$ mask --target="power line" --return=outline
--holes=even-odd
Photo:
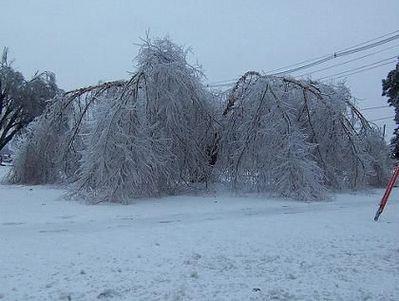
[[[288,73],[292,73],[297,71],[310,68],[314,66],[319,65],[331,60],[341,57],[354,54],[355,53],[363,51],[374,48],[381,45],[385,44],[394,40],[399,39],[399,34],[397,34],[393,36],[373,43],[343,51],[337,51],[330,55],[310,63],[301,66],[276,73],[271,74],[274,75],[283,75]]]
[[[220,87],[231,86],[237,81],[235,80],[228,80],[230,81],[226,81],[224,84],[221,80],[220,82],[222,83],[218,84],[208,84],[205,86],[210,87]]]
[[[317,80],[324,81],[328,79],[331,80],[335,80],[349,77],[353,75],[371,70],[388,65],[389,65],[396,62],[396,56],[392,57],[394,58],[385,59],[380,61],[365,65],[355,68],[349,69],[345,71],[330,75],[319,78]],[[237,81],[230,81],[232,82],[228,82],[219,84],[213,84],[215,85],[208,84],[207,87],[224,87],[231,86]],[[381,62],[386,62],[384,63]]]
[[[380,36],[374,38],[360,43],[344,49],[341,51],[346,51],[356,47],[358,47],[366,44],[380,39],[383,38],[384,38],[393,34],[399,33],[399,30],[395,30],[395,31],[390,32]]]
[[[363,108],[359,108],[361,112],[362,111],[372,110],[386,108],[391,108],[391,106],[383,105],[379,106],[376,106]]]
[[[240,78],[238,77],[233,79],[227,80],[223,80],[215,81],[211,83],[212,85],[217,84],[229,82],[236,81]]]
[[[309,59],[293,64],[288,65],[283,67],[278,68],[267,71],[266,73],[274,73],[274,72],[289,68],[291,68],[300,65],[314,61],[320,60],[324,58],[331,56],[329,55],[326,55],[315,58]],[[393,34],[399,33],[399,30],[395,30],[395,31],[390,32],[380,36],[374,38],[349,47],[341,50],[342,51],[347,51],[352,49],[356,47],[359,47],[368,43],[384,38]]]
[[[368,120],[371,122],[380,121],[385,120],[392,119],[395,117],[393,116],[387,116],[389,117],[384,117],[372,120]]]
[[[315,58],[309,59],[293,64],[278,68],[267,71],[266,74],[270,74],[277,71],[283,70],[285,69],[294,67],[299,65],[304,64],[315,61],[318,61],[327,57],[329,57],[329,55],[325,55]]]
[[[378,67],[384,65],[379,63],[388,62],[385,64],[389,64],[396,61],[397,59],[397,55],[381,60],[377,61],[373,63],[350,69],[327,76],[325,76],[318,79],[321,80],[322,80],[330,78],[335,78],[336,76],[345,77],[340,75],[358,70],[365,71],[361,69],[363,69],[373,66],[378,65]]]
[[[336,77],[327,77],[325,78],[332,79],[339,79],[344,78],[360,73],[374,69],[384,66],[389,65],[396,62],[396,60],[393,60],[386,63],[379,64],[375,66],[367,68],[354,72],[343,75]]]
[[[364,55],[360,57],[355,58],[345,61],[341,63],[336,64],[323,68],[317,70],[302,74],[298,75],[298,77],[302,77],[310,75],[314,73],[316,73],[334,68],[338,66],[345,65],[352,62],[357,61],[362,59],[379,53],[395,48],[399,46],[399,44],[396,44],[396,45],[382,49],[382,50],[377,51]]]
[[[310,68],[317,65],[322,64],[330,60],[341,57],[353,54],[359,52],[374,48],[379,46],[390,42],[394,40],[399,39],[399,29],[394,31],[386,34],[352,46],[341,50],[337,51],[330,55],[321,56],[316,58],[305,60],[295,64],[287,65],[287,66],[271,70],[265,73],[268,74],[277,71],[296,66],[300,67],[292,68],[281,72],[270,74],[273,75],[281,75],[294,72],[301,70]],[[207,85],[207,87],[224,87],[233,85],[238,79],[230,79],[232,80],[227,80],[215,82]],[[381,52],[387,50],[387,49],[378,51]],[[379,40],[384,37],[386,39]],[[396,45],[390,48],[394,48]],[[392,34],[396,34],[392,36]],[[369,54],[368,56],[373,54]],[[361,58],[355,59],[357,60]]]
[[[391,57],[388,62],[376,64],[379,63],[377,62],[370,64],[365,65],[334,74],[320,78],[317,80],[324,81],[328,79],[333,80],[335,80],[349,77],[353,75],[371,70],[384,66],[391,64],[396,62],[396,55],[393,60]],[[214,85],[208,84],[207,87],[224,87],[231,86],[236,82],[234,81],[230,82],[228,82]],[[379,61],[380,62],[383,62],[387,60],[387,59]]]

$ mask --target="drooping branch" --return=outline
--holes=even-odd
[[[308,91],[318,98],[318,99],[322,99],[322,97],[320,89],[318,87],[311,83],[309,83],[291,78],[281,77],[282,81],[297,86],[306,91]]]
[[[255,83],[258,78],[261,77],[261,74],[255,71],[248,71],[239,79],[233,88],[229,96],[228,100],[227,105],[223,113],[223,115],[227,115],[230,110],[232,109],[235,104],[236,101],[249,89],[250,85]]]
[[[128,82],[124,80],[118,80],[116,81],[112,81],[103,83],[96,85],[81,88],[73,90],[68,91],[64,93],[64,97],[68,97],[69,99],[73,99],[78,97],[84,94],[89,93],[95,91],[96,94],[100,94],[107,90],[111,88],[118,87],[123,87]]]

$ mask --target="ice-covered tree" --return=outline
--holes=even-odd
[[[16,182],[27,182],[46,183],[51,181],[66,182],[75,182],[74,186],[82,195],[116,201],[144,195],[169,194],[196,183],[207,183],[211,169],[209,147],[213,138],[213,115],[209,101],[212,96],[201,83],[202,74],[198,68],[190,65],[186,59],[186,51],[165,38],[153,41],[148,39],[143,44],[136,60],[137,70],[130,80],[106,83],[96,86],[75,90],[52,102],[44,116],[37,121],[36,127],[21,150],[28,145],[33,145],[35,149],[42,149],[37,156],[44,156],[47,163],[36,168],[40,170],[57,170],[56,176],[48,171],[51,177],[32,175],[35,179],[28,179],[16,176],[25,173],[23,165],[14,167],[11,178]],[[36,128],[49,129],[48,134],[56,137],[59,141],[48,144],[45,135],[40,135]],[[32,162],[44,162],[41,158]],[[23,150],[19,159],[22,163]]]
[[[212,137],[212,131],[214,124],[210,103],[211,95],[201,83],[202,75],[199,68],[189,65],[186,58],[187,53],[183,48],[173,43],[168,39],[160,39],[155,41],[147,40],[142,47],[137,58],[138,70],[143,73],[146,81],[146,111],[147,121],[150,127],[156,124],[159,129],[159,135],[164,139],[168,139],[170,151],[173,160],[169,160],[167,168],[169,172],[168,186],[172,186],[181,182],[205,182],[209,174],[208,155],[206,151]]]
[[[87,129],[84,140],[84,145],[78,179],[75,184],[79,194],[85,196],[90,202],[94,202],[106,200],[115,202],[124,201],[136,196],[156,195],[159,191],[158,182],[161,176],[167,177],[165,166],[168,160],[172,160],[168,147],[169,140],[158,137],[156,132],[158,129],[156,124],[148,128],[143,113],[140,109],[138,94],[125,96],[121,99],[117,95],[111,102],[108,98],[95,107],[92,120],[86,125]]]
[[[8,176],[10,181],[14,183],[34,184],[55,183],[60,176],[59,159],[60,144],[62,143],[61,124],[53,125],[44,117],[39,117],[27,127],[27,129],[23,135],[19,137],[16,143],[19,147],[17,155],[14,161],[13,168]]]
[[[230,93],[224,113],[224,131],[221,143],[222,161],[218,162],[222,176],[236,187],[251,187],[255,190],[269,191],[280,195],[306,199],[322,198],[326,187],[333,189],[360,189],[370,184],[379,185],[384,183],[389,165],[385,144],[356,108],[349,91],[343,84],[328,84],[262,75],[256,72],[247,72],[237,83]]]
[[[56,97],[49,102],[46,109],[43,114],[36,119],[20,139],[18,152],[14,161],[14,165],[8,177],[12,183],[34,184],[57,183],[69,183],[76,180],[77,174],[76,174],[80,164],[81,151],[83,147],[83,135],[82,131],[86,122],[92,118],[92,109],[100,96],[116,92],[125,83],[122,81],[117,81],[71,91]]]
[[[295,108],[291,106],[281,86],[281,79],[272,77],[264,77],[254,72],[250,72],[244,75],[233,90],[229,98],[225,113],[225,126],[221,146],[221,161],[219,165],[223,171],[223,175],[229,179],[235,188],[250,187],[255,190],[277,193],[284,196],[305,199],[313,199],[323,197],[325,190],[323,186],[323,173],[314,160],[312,153],[313,146],[306,141],[306,136],[298,126],[295,114]]]
[[[203,85],[200,69],[187,63],[187,51],[166,39],[145,40],[136,59],[137,68],[129,80],[109,82],[68,92],[50,102],[44,114],[35,121],[27,132],[10,175],[13,183],[69,183],[74,195],[95,203],[100,201],[123,202],[135,197],[172,194],[194,187],[205,187],[209,183],[223,183],[237,190],[262,191],[286,197],[307,200],[324,199],[326,190],[359,189],[372,185],[377,186],[384,184],[389,173],[390,165],[387,148],[382,138],[357,109],[349,91],[343,84],[323,83],[284,77],[266,76],[256,72],[246,72],[228,93],[224,104],[222,94],[211,93]]]

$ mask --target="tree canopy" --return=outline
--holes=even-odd
[[[11,63],[8,59],[8,51],[6,47],[3,51],[0,63],[0,150],[8,143],[25,127],[36,117],[42,113],[46,105],[46,101],[55,97],[59,90],[56,84],[55,75],[49,72],[37,73],[29,80],[26,80],[22,74],[14,69]]]
[[[393,70],[389,72],[386,78],[382,80],[382,91],[383,89],[382,95],[388,97],[387,101],[389,105],[393,106],[395,110],[395,115],[394,119],[397,125],[399,125],[399,61]],[[394,136],[391,142],[392,148],[392,153],[394,157],[399,158],[399,126],[394,131]]]

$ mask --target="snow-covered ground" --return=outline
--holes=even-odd
[[[256,196],[235,197],[231,195],[183,196],[135,201],[132,205],[103,205],[90,206],[63,199],[64,190],[41,186],[16,186],[0,185],[0,300],[242,300],[399,300],[399,190],[394,191],[386,210],[377,224],[372,220],[383,190],[375,190],[369,193],[339,194],[331,202],[303,203],[273,199]],[[0,167],[0,173],[4,173],[6,167]]]

